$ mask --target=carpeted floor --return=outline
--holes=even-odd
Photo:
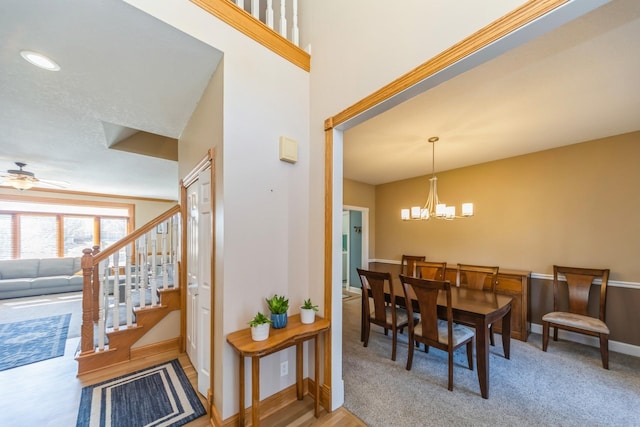
[[[17,322],[0,324],[0,371],[38,362],[63,355],[66,342],[71,313],[60,315],[21,321]]]
[[[599,349],[566,341],[550,342],[547,353],[541,351],[541,335],[531,334],[527,343],[511,339],[511,360],[504,359],[499,335],[490,355],[490,382],[489,399],[485,400],[480,396],[477,371],[467,369],[464,348],[457,351],[455,359],[453,392],[447,391],[447,357],[445,352],[432,348],[429,353],[416,350],[411,371],[406,371],[407,345],[406,335],[400,335],[396,362],[391,361],[391,336],[384,336],[381,328],[373,326],[368,348],[364,348],[360,340],[360,300],[354,299],[343,303],[343,366],[345,385],[345,407],[372,427],[421,425],[428,426],[640,426],[640,358],[614,353],[610,353],[610,370],[602,369]]]
[[[81,398],[77,422],[77,427],[100,426],[134,427],[149,426],[178,427],[205,414],[206,412],[179,363],[178,359],[94,385],[83,388]]]

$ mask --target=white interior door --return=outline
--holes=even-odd
[[[199,269],[198,262],[198,192],[199,184],[197,181],[187,188],[187,228],[186,232],[187,248],[187,286],[186,309],[186,351],[193,366],[198,366],[197,343],[197,300],[199,295],[198,290]]]
[[[213,214],[211,169],[207,169],[200,173],[198,181],[199,186],[198,211],[198,275],[197,320],[196,332],[197,342],[197,354],[198,362],[197,366],[198,376],[198,391],[206,396],[211,384],[211,336],[212,314],[211,310],[212,292],[212,238]]]
[[[210,386],[211,334],[211,298],[212,226],[211,175],[210,169],[206,169],[199,176],[198,180],[188,187],[187,192],[188,213],[187,224],[187,285],[186,327],[187,353],[198,374],[198,391],[206,397]]]

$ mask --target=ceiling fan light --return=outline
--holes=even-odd
[[[23,190],[27,190],[33,187],[35,183],[31,180],[21,179],[12,179],[8,181],[8,184],[17,189],[22,191]]]
[[[56,62],[44,55],[33,51],[24,50],[19,53],[25,60],[34,65],[40,68],[51,71],[60,71],[60,66]]]

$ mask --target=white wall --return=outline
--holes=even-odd
[[[301,302],[308,295],[308,214],[309,198],[307,184],[309,180],[309,74],[305,72],[188,2],[177,0],[158,2],[151,0],[130,0],[131,4],[219,49],[225,55],[215,78],[223,78],[222,142],[212,135],[210,145],[200,138],[188,149],[190,162],[205,155],[208,148],[216,146],[218,173],[217,192],[218,207],[225,210],[216,213],[216,220],[222,222],[223,249],[216,252],[216,334],[216,347],[224,349],[219,353],[216,349],[216,373],[220,372],[214,383],[214,400],[222,418],[226,419],[237,412],[237,356],[224,339],[228,333],[245,327],[256,311],[266,311],[265,298],[275,293],[288,295],[291,303],[290,313],[296,313]],[[294,370],[285,378],[279,376],[280,358],[294,362],[294,349],[265,358],[262,362],[261,397],[266,397],[294,383]],[[296,139],[299,144],[299,161],[295,166],[278,160],[278,140],[281,135]],[[251,402],[247,386],[247,405]],[[247,363],[247,379],[251,377]],[[180,173],[185,171],[181,160]],[[212,116],[214,122],[221,118]],[[196,156],[199,147],[202,154]]]

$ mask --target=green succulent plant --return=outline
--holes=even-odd
[[[269,309],[272,314],[282,314],[286,313],[289,307],[289,300],[283,296],[279,296],[276,294],[272,297],[266,299]]]
[[[251,327],[255,327],[266,323],[268,324],[272,323],[270,319],[266,316],[260,312],[258,312],[254,317],[254,318],[249,321],[249,326]]]
[[[303,309],[311,309],[315,311],[318,311],[318,307],[317,305],[313,305],[310,298],[306,300],[305,299],[303,305],[300,307]]]

